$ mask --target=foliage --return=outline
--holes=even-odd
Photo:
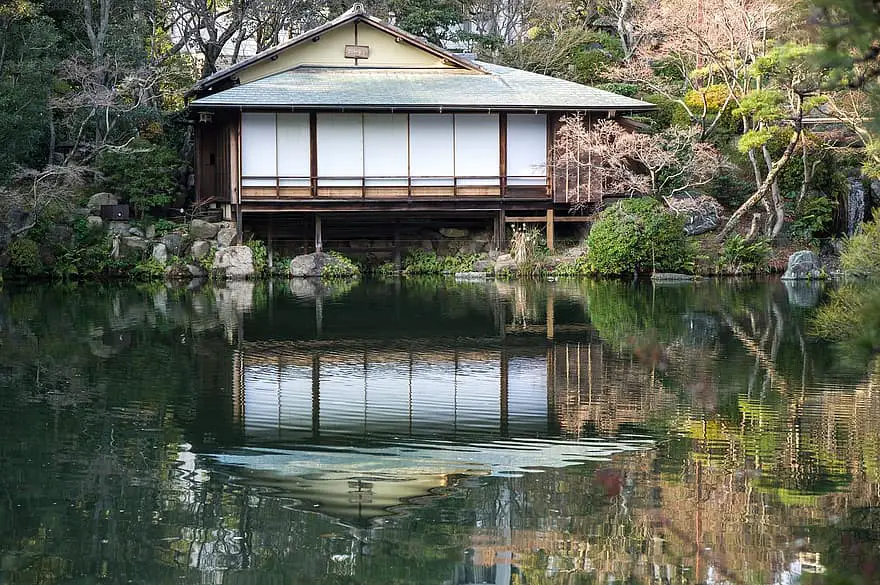
[[[34,276],[40,274],[44,268],[41,258],[38,244],[33,240],[29,238],[22,238],[12,241],[8,247],[8,252],[10,260],[10,266],[14,271],[23,276]]]
[[[160,237],[169,233],[180,227],[177,223],[163,218],[159,218],[153,225],[157,236]]]
[[[665,210],[659,202],[648,197],[621,201],[603,211],[591,229],[587,240],[590,267],[597,273],[608,275],[619,275],[636,272],[657,271],[675,272],[692,270],[694,251],[684,232],[684,219]]]
[[[168,147],[150,143],[144,140],[135,140],[128,147],[106,151],[99,158],[99,168],[105,179],[105,188],[119,195],[123,201],[128,202],[142,218],[149,209],[171,203],[180,191],[177,179],[178,171],[182,164],[178,156]]]
[[[166,266],[152,258],[150,258],[144,261],[139,262],[132,267],[129,273],[132,279],[143,281],[152,281],[164,279],[165,275]]]
[[[827,300],[811,318],[811,323],[814,333],[829,340],[853,342],[870,352],[880,351],[880,289],[875,281],[867,283],[849,283],[832,292]]]
[[[260,240],[252,239],[245,244],[251,249],[252,253],[254,270],[257,276],[263,275],[268,272],[268,252],[265,243]]]
[[[584,254],[571,261],[563,261],[556,265],[552,270],[552,275],[560,277],[578,277],[590,275],[592,272],[588,256]]]
[[[753,241],[747,241],[741,234],[733,233],[725,240],[720,254],[716,262],[716,269],[719,273],[732,275],[751,274],[759,272],[767,272],[769,268],[769,261],[772,251],[769,241],[763,237]]]
[[[620,40],[604,32],[586,30],[581,27],[572,27],[557,31],[538,31],[530,38],[501,49],[500,60],[502,64],[530,71],[574,81],[593,84],[607,80],[606,73],[610,66],[622,59],[623,55]]]
[[[811,242],[817,237],[828,232],[831,224],[836,206],[835,202],[828,198],[820,196],[804,198],[794,209],[794,218],[790,226],[791,237],[796,240]]]
[[[433,252],[418,250],[411,250],[404,258],[402,263],[403,273],[408,276],[413,275],[430,275],[453,274],[459,272],[468,272],[473,270],[474,263],[480,258],[479,254],[458,253],[450,256],[439,256]]]
[[[355,278],[359,276],[361,272],[360,267],[353,261],[335,250],[328,253],[331,258],[322,268],[321,277],[325,279],[338,279]]]
[[[846,240],[844,250],[841,255],[841,266],[846,272],[857,275],[875,275],[880,274],[880,217],[872,221],[862,224],[861,231]]]

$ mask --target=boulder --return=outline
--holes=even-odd
[[[104,192],[100,192],[91,196],[88,201],[87,206],[90,211],[91,212],[99,214],[103,205],[118,205],[119,201],[118,197],[110,193]]]
[[[60,224],[56,224],[51,226],[46,235],[47,243],[63,246],[69,246],[73,244],[74,238],[74,229],[66,225]]]
[[[692,236],[702,234],[715,229],[720,225],[723,212],[723,208],[714,198],[704,195],[698,196],[683,196],[671,198],[668,203],[671,210],[685,218],[685,225],[684,229],[687,235]]]
[[[789,258],[787,267],[782,279],[785,280],[807,280],[823,278],[822,268],[819,260],[814,252],[807,250],[802,250],[793,253]]]
[[[136,236],[141,238],[145,238],[146,236],[145,232],[139,228],[137,227],[130,227],[129,230],[129,235]]]
[[[180,256],[182,251],[183,237],[178,233],[172,232],[161,236],[160,241],[166,248],[169,254]]]
[[[152,258],[157,262],[164,265],[167,261],[168,257],[167,247],[162,243],[158,243],[153,246],[152,253]]]
[[[89,229],[95,231],[103,229],[103,225],[104,223],[102,218],[98,216],[92,215],[86,216],[86,224]]]
[[[194,264],[187,264],[186,267],[190,274],[194,278],[203,278],[208,276],[207,272],[202,266]]]
[[[321,277],[324,265],[329,261],[330,255],[320,252],[315,253],[302,255],[294,257],[290,262],[289,273],[291,277],[302,277],[306,278],[315,277]]]
[[[121,237],[121,246],[129,250],[138,251],[142,251],[148,249],[148,242],[143,238],[135,236],[130,236],[126,237]]]
[[[510,273],[515,273],[517,270],[517,265],[512,255],[508,254],[502,254],[495,260],[494,271],[497,274]]]
[[[322,276],[324,267],[329,265],[334,267],[334,274],[339,277],[353,277],[357,274],[351,270],[349,265],[345,264],[338,258],[332,255],[321,252],[298,256],[292,259],[290,263],[289,273],[291,277],[302,278],[314,278]]]
[[[209,240],[216,237],[221,228],[220,224],[215,224],[199,219],[194,219],[189,226],[189,234],[194,239],[200,239]]]
[[[473,272],[479,272],[484,273],[488,271],[493,268],[494,262],[488,258],[486,259],[480,259],[474,262],[473,267]]]
[[[211,248],[211,244],[204,240],[197,240],[192,244],[190,252],[191,257],[196,260],[200,260],[206,257],[210,252]]]
[[[215,255],[212,268],[215,272],[223,274],[226,279],[243,279],[248,278],[254,275],[253,255],[251,249],[247,246],[230,246],[230,247],[219,249]]]
[[[112,235],[125,236],[129,236],[130,223],[123,221],[109,221],[107,225],[108,232]]]
[[[441,228],[439,231],[442,236],[448,238],[452,238],[454,239],[467,237],[470,233],[469,230],[462,228]]]
[[[145,232],[145,237],[148,239],[155,239],[157,234],[156,233],[156,226],[153,224],[151,224],[146,227]]]
[[[233,228],[225,227],[220,229],[217,235],[217,239],[218,245],[222,247],[226,247],[230,246],[235,242],[237,235],[237,230]]]
[[[174,264],[165,268],[165,279],[173,281],[187,281],[191,279],[191,275],[186,266],[179,264]]]

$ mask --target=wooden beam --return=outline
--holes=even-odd
[[[500,194],[502,198],[506,196],[507,192],[507,161],[507,135],[508,121],[506,113],[499,113],[499,163]]]
[[[555,213],[553,208],[548,208],[546,214],[546,241],[548,249],[552,251],[554,250],[554,231],[555,223],[554,219]]]
[[[595,222],[598,217],[594,215],[588,216],[554,216],[554,223],[586,223]],[[504,218],[506,223],[541,223],[546,222],[546,216],[508,216]]]
[[[309,138],[310,142],[310,183],[312,196],[316,197],[318,193],[318,165],[317,126],[317,113],[312,111],[309,115],[310,134]]]
[[[322,232],[322,225],[321,216],[316,214],[315,217],[315,248],[316,252],[320,253],[323,249]]]

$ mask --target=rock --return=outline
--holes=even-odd
[[[869,192],[870,190],[871,203],[872,207],[876,207],[880,206],[880,181],[876,180],[871,180]]]
[[[460,228],[441,228],[439,231],[443,237],[456,239],[457,238],[463,238],[468,236],[470,232],[466,229]]]
[[[129,230],[129,235],[136,236],[141,238],[145,238],[146,236],[145,232],[139,228],[137,227],[130,227]]]
[[[190,274],[194,278],[203,278],[208,276],[207,271],[201,266],[194,264],[187,264],[186,267]]]
[[[225,227],[220,229],[217,235],[217,239],[218,245],[222,247],[226,247],[231,246],[236,239],[237,235],[237,229]]]
[[[130,223],[123,221],[109,221],[107,225],[108,229],[108,233],[112,235],[125,236],[129,236]]]
[[[146,226],[145,232],[145,236],[147,239],[151,239],[151,240],[156,238],[156,228],[154,224],[153,224]]]
[[[167,261],[168,257],[167,249],[165,245],[160,243],[153,245],[152,254],[152,258],[157,262],[164,265]]]
[[[87,217],[91,215],[91,211],[86,207],[81,207],[83,208],[75,208],[73,214],[77,217],[83,217],[83,218]]]
[[[129,236],[127,237],[122,237],[121,242],[122,246],[130,250],[137,250],[139,251],[146,250],[148,246],[148,242],[144,239],[140,237],[134,236]]]
[[[464,282],[471,281],[478,281],[485,280],[487,276],[485,272],[467,271],[469,272],[456,272],[454,275],[454,280]]]
[[[484,273],[488,271],[493,268],[494,262],[488,258],[486,259],[480,259],[474,262],[473,267],[473,271],[476,272]]]
[[[289,271],[290,276],[300,278],[320,277],[328,255],[318,252],[310,254],[302,255],[294,257],[290,262]]]
[[[100,213],[102,205],[118,205],[119,203],[118,197],[110,193],[104,192],[100,192],[91,196],[88,201],[87,206],[90,211],[94,213]]]
[[[177,264],[166,267],[165,271],[165,279],[173,281],[189,281],[192,277],[187,267],[180,264]]]
[[[230,246],[230,247],[219,249],[214,257],[213,270],[218,273],[222,273],[226,279],[243,279],[248,278],[254,275],[253,255],[251,249],[247,246]]]
[[[802,280],[819,279],[824,277],[819,259],[812,251],[806,250],[802,250],[793,253],[789,258],[787,268],[782,278],[784,280]]]
[[[517,272],[517,265],[511,254],[500,254],[496,260],[494,266],[494,271],[496,274],[513,273]]]
[[[216,237],[221,228],[220,224],[213,224],[200,219],[194,219],[189,226],[189,234],[194,239],[200,239],[209,240]]]
[[[321,252],[298,256],[292,259],[290,263],[289,273],[291,277],[300,278],[314,278],[322,276],[324,267],[329,265],[334,267],[334,275],[341,278],[350,278],[357,275],[348,264],[344,263],[339,259],[332,255]]]
[[[167,234],[166,234],[160,238],[160,242],[164,244],[169,254],[177,256],[181,256],[183,241],[183,237],[178,233],[172,232]]]
[[[103,219],[98,216],[90,215],[86,217],[86,223],[88,228],[95,231],[103,229]]]
[[[723,212],[723,208],[714,198],[704,195],[694,197],[688,196],[673,197],[669,201],[669,206],[672,211],[685,217],[685,231],[687,235],[692,236],[701,234],[715,229],[720,225]]]
[[[650,278],[655,281],[692,281],[697,278],[693,275],[677,273],[653,273]]]
[[[567,259],[576,259],[582,257],[587,253],[583,248],[576,247],[564,250],[563,256]]]
[[[24,231],[31,222],[31,213],[18,208],[13,207],[6,213],[6,226],[12,233]]]
[[[209,242],[202,240],[197,240],[192,244],[190,252],[191,257],[196,260],[200,260],[206,257],[210,253],[211,249],[211,245]]]
[[[823,284],[817,281],[787,280],[783,283],[786,290],[789,304],[796,307],[803,308],[814,308],[820,303]]]

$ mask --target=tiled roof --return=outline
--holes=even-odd
[[[641,111],[654,108],[652,104],[565,80],[483,62],[474,62],[488,73],[445,69],[405,69],[350,67],[343,68],[304,66],[296,68],[194,100],[190,105],[196,108],[231,107],[321,109],[351,108],[356,109],[437,109],[443,107],[459,109],[552,110],[592,110]]]

